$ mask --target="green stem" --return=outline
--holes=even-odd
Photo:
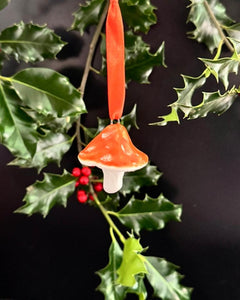
[[[94,198],[95,202],[99,208],[105,218],[110,226],[110,228],[112,228],[118,236],[122,243],[124,244],[126,239],[125,238],[117,227],[114,223],[110,217],[108,212],[102,205],[97,196],[94,192],[92,187],[90,184],[90,191]]]
[[[210,18],[216,27],[219,33],[219,34],[226,45],[231,52],[234,52],[234,48],[233,47],[225,35],[223,31],[221,26],[215,16],[208,2],[205,0],[203,3],[207,12],[208,12]]]
[[[11,77],[7,77],[3,76],[0,75],[0,80],[7,81],[11,82],[12,81]]]
[[[95,31],[91,42],[89,48],[89,50],[87,58],[81,83],[78,89],[81,93],[83,99],[84,95],[86,85],[90,70],[92,69],[92,66],[91,66],[93,58],[99,37],[101,33],[106,17],[109,3],[107,1],[107,3],[104,8],[98,24]],[[79,153],[82,149],[81,137],[80,132],[81,117],[79,117],[79,118],[76,122],[76,127],[77,145],[78,151]]]
[[[90,69],[92,71],[98,75],[102,74],[101,73],[100,71],[95,68],[91,66]]]
[[[91,179],[91,183],[102,183],[103,181],[103,179]]]

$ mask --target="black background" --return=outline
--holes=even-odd
[[[151,245],[148,254],[162,257],[181,266],[181,272],[185,275],[184,284],[194,287],[192,300],[236,300],[240,298],[240,217],[240,155],[240,107],[237,100],[229,111],[220,117],[212,115],[204,119],[189,121],[184,120],[181,125],[171,124],[165,127],[152,127],[147,124],[158,120],[157,116],[168,112],[167,105],[176,100],[176,95],[172,87],[183,87],[183,82],[180,74],[196,76],[201,74],[203,66],[197,57],[211,57],[205,46],[187,38],[186,33],[192,29],[191,24],[186,24],[188,12],[186,7],[190,2],[177,0],[163,1],[156,0],[152,3],[157,6],[158,23],[144,39],[151,44],[151,50],[155,51],[164,39],[166,43],[166,61],[168,68],[157,68],[152,72],[150,85],[129,84],[125,108],[125,113],[129,112],[135,103],[138,103],[137,116],[140,130],[131,130],[131,136],[136,146],[148,154],[151,160],[164,174],[157,188],[152,188],[152,195],[158,195],[161,191],[173,202],[183,204],[182,223],[171,223],[163,231],[143,233],[141,242],[144,246]],[[69,200],[67,209],[60,207],[54,208],[45,220],[39,214],[29,217],[12,213],[20,205],[27,186],[33,183],[37,177],[36,171],[5,166],[13,158],[7,149],[1,146],[0,153],[0,299],[103,299],[102,294],[94,291],[100,280],[93,272],[105,266],[108,260],[107,253],[110,242],[107,225],[101,214],[93,208],[78,204],[74,196]],[[13,1],[7,8],[0,12],[0,30],[22,20],[41,24],[46,23],[70,43],[59,56],[59,61],[48,61],[37,65],[51,67],[70,77],[75,86],[79,85],[92,31],[81,38],[75,33],[64,31],[70,26],[73,19],[71,13],[78,9],[78,0],[61,0],[32,1]],[[89,113],[85,118],[85,124],[91,126],[96,125],[96,116],[107,117],[106,91],[105,79],[91,74],[88,82],[85,99]],[[240,0],[225,0],[224,3],[231,17],[240,21]],[[64,157],[64,167],[69,170],[78,165],[76,146]],[[9,61],[4,69],[4,75],[11,75],[24,66]],[[215,82],[210,80],[204,90],[211,91],[215,90]],[[57,172],[57,167],[53,165],[44,171]],[[99,67],[98,57],[95,58],[95,66]],[[196,104],[201,99],[195,98]]]

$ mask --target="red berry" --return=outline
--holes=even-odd
[[[75,167],[74,169],[73,167],[72,174],[74,177],[79,177],[81,174],[81,169],[77,167]]]
[[[87,176],[87,177],[91,175],[91,169],[88,167],[83,167],[82,170],[82,175]]]
[[[85,190],[78,190],[77,193],[79,195],[85,195],[86,194]]]
[[[81,190],[80,189],[77,193],[77,198],[80,203],[85,203],[87,201],[88,197],[85,191]]]
[[[75,187],[78,187],[80,184],[78,180],[77,182],[76,180]]]
[[[88,196],[90,200],[94,201],[94,198],[92,194],[88,194],[90,195]]]
[[[98,192],[99,192],[103,190],[103,185],[100,181],[99,183],[94,184],[94,186],[93,186],[95,191]]]
[[[80,181],[78,182],[82,185],[87,185],[89,182],[89,178],[86,176],[81,176],[78,181]]]

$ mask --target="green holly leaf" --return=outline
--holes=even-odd
[[[93,0],[89,1],[86,1],[86,5],[80,5],[79,9],[73,14],[74,18],[73,24],[71,26],[71,30],[77,30],[80,32],[81,36],[87,28],[92,25],[97,25],[99,21],[101,15],[106,4],[106,0]]]
[[[177,122],[178,124],[180,123],[179,118],[177,111],[178,110],[173,107],[171,107],[171,112],[169,114],[162,116],[157,117],[163,120],[159,122],[148,123],[150,124],[148,125],[152,125],[163,126],[167,125],[168,122]],[[170,104],[169,106],[171,106]]]
[[[59,52],[66,43],[62,41],[60,37],[56,35],[53,31],[46,27],[46,25],[42,26],[31,24],[26,24],[22,22],[16,24],[11,27],[7,28],[0,33],[0,46],[3,52],[7,55],[11,55],[18,61],[23,60],[21,61],[30,62],[42,61],[45,59],[55,58],[57,53]]]
[[[139,192],[140,188],[144,186],[150,186],[157,185],[157,183],[159,179],[162,175],[157,169],[157,167],[149,164],[148,165],[138,171],[125,173],[123,180],[123,186],[120,191],[124,196],[127,194],[134,192]]]
[[[172,220],[179,221],[182,211],[181,205],[176,205],[168,201],[162,194],[157,198],[152,198],[146,194],[144,200],[138,200],[133,196],[126,205],[120,211],[111,213],[119,219],[121,223],[128,227],[132,229],[138,234],[140,230],[144,229],[147,230],[158,230],[164,228],[166,223]]]
[[[239,92],[234,86],[233,88],[222,95],[219,91],[215,92],[203,92],[203,97],[202,102],[198,105],[194,106],[187,101],[192,99],[189,95],[186,94],[186,99],[182,98],[184,97],[178,98],[183,101],[178,101],[170,105],[173,109],[172,114],[172,120],[174,119],[174,115],[176,115],[178,109],[182,110],[185,114],[188,119],[193,119],[205,117],[211,112],[220,115],[227,111],[230,108],[237,97]],[[153,123],[150,125],[166,125],[166,118],[160,122]],[[186,100],[186,105],[184,105],[184,100]],[[164,118],[163,116],[158,118]],[[196,85],[194,88],[195,89]]]
[[[119,193],[111,194],[111,196],[103,191],[99,193],[98,192],[98,197],[105,209],[109,211],[116,211],[120,204],[120,197]]]
[[[121,117],[121,124],[125,126],[129,132],[132,127],[138,129],[140,128],[138,127],[136,117],[137,106],[136,103],[130,113],[127,114]]]
[[[29,68],[15,74],[11,79],[12,84],[14,88],[24,104],[37,112],[47,116],[62,117],[78,115],[86,112],[85,106],[80,94],[77,89],[74,88],[66,77],[52,70],[44,68]]]
[[[119,284],[116,284],[117,276],[118,278],[117,271],[117,270],[121,264],[123,252],[116,240],[113,240],[109,250],[109,261],[108,265],[104,268],[96,272],[100,277],[101,278],[101,282],[97,289],[103,293],[105,297],[105,300],[121,300],[125,299],[127,288]]]
[[[0,10],[1,10],[7,6],[11,0],[0,0]]]
[[[188,22],[192,22],[195,26],[195,30],[189,33],[190,38],[196,39],[198,42],[202,42],[206,44],[210,51],[213,52],[215,48],[217,48],[222,38],[211,16],[213,14],[220,27],[229,26],[233,25],[234,21],[228,16],[227,16],[225,7],[217,0],[209,0],[205,1],[199,0],[191,0],[190,10],[188,18]]]
[[[179,268],[175,265],[161,258],[155,257],[145,256],[147,272],[146,276],[154,291],[154,297],[157,297],[163,300],[190,300],[191,294],[192,289],[185,287],[180,284],[180,280],[184,277],[176,271]]]
[[[134,35],[131,31],[127,31],[125,35],[125,57],[126,65],[125,63],[126,73],[126,81],[128,82],[132,80],[136,81],[140,83],[149,83],[149,77],[152,72],[154,66],[162,66],[166,67],[165,63],[164,48],[164,41],[158,49],[154,54],[150,53],[150,46],[142,40],[143,39],[139,36]]]
[[[49,211],[56,205],[62,205],[66,208],[68,197],[75,191],[75,186],[76,178],[66,171],[61,175],[44,173],[44,177],[43,181],[37,181],[32,185],[27,188],[27,192],[23,200],[25,204],[14,212],[26,214],[30,216],[35,213],[39,213],[43,215],[44,219],[48,215]]]
[[[43,131],[44,134],[46,131],[59,132],[65,133],[72,127],[73,123],[77,120],[78,116],[71,116],[57,118],[50,115],[44,115],[35,111],[35,110],[24,107],[22,109],[34,120],[37,125],[40,132]]]
[[[235,52],[232,57],[226,57],[218,59],[199,59],[204,62],[209,71],[214,75],[218,83],[219,79],[223,82],[225,89],[227,89],[229,84],[229,82],[228,78],[230,73],[235,73],[237,76],[238,72],[240,63],[240,59],[237,53]]]
[[[139,300],[143,300],[147,299],[147,291],[144,282],[144,276],[140,274],[136,276],[135,277],[135,278],[137,282],[138,283],[133,286],[134,287],[130,287],[127,289],[127,293],[132,293],[137,295]]]
[[[157,8],[152,5],[151,4],[149,0],[123,0],[119,2],[119,3],[122,13],[123,19],[131,29],[132,27],[134,31],[141,31],[145,33],[149,32],[150,26],[151,26],[157,22],[157,18],[154,12],[154,10]]]
[[[133,287],[136,283],[137,282],[135,276],[139,274],[142,274],[147,273],[147,270],[142,257],[140,253],[144,250],[140,244],[139,240],[134,238],[135,237],[130,237],[125,241],[124,245],[123,256],[121,264],[117,271],[118,277],[116,282],[124,286],[131,287]]]
[[[240,41],[240,23],[236,23],[236,24],[231,25],[233,26],[226,26],[225,25],[224,30],[227,32],[230,37],[239,41]]]
[[[101,282],[97,289],[104,294],[106,300],[121,300],[125,299],[126,295],[129,293],[133,293],[138,295],[140,300],[146,299],[147,293],[145,287],[142,276],[136,277],[137,283],[133,288],[129,288],[116,283],[118,275],[117,274],[117,270],[120,266],[122,261],[123,252],[116,240],[113,240],[109,250],[109,261],[108,265],[104,268],[96,272],[101,278]]]
[[[48,132],[45,136],[43,136],[38,140],[36,152],[32,159],[27,160],[22,158],[17,158],[8,164],[18,166],[24,168],[37,168],[39,172],[46,166],[50,163],[55,163],[59,166],[63,155],[68,151],[72,144],[73,138],[65,134],[59,133]]]
[[[12,153],[12,154],[25,159],[29,159],[34,156],[36,150],[36,146],[38,138],[38,135],[36,131],[37,127],[33,120],[21,109],[21,102],[14,90],[13,90],[9,84],[0,81],[0,139],[1,143],[7,147]]]
[[[136,120],[136,111],[137,105],[135,104],[131,112],[128,114],[121,117],[121,124],[125,126],[129,132],[132,127],[139,129]],[[108,125],[109,125],[109,119],[104,119],[98,118],[98,126],[97,130],[95,134],[96,135],[100,132]]]
[[[177,101],[172,104],[171,107],[179,109],[184,113],[184,117],[188,116],[192,108],[192,99],[193,95],[197,89],[203,85],[206,81],[206,77],[202,75],[204,74],[204,73],[198,77],[193,77],[182,75],[184,82],[184,88],[174,88],[177,93],[178,98]]]
[[[223,114],[226,111],[230,108],[237,97],[238,95],[238,91],[234,88],[231,89],[231,90],[222,95],[219,91],[211,93],[209,93],[203,92],[203,100],[201,104],[197,106],[193,106],[190,111],[188,117],[190,119],[195,119],[201,117],[206,117],[208,113],[213,112],[211,113],[216,113],[219,115]]]
[[[195,92],[198,88],[202,87],[206,81],[205,71],[198,77],[192,77],[184,75],[182,75],[184,82],[184,87],[182,88],[175,88],[178,98],[175,102],[169,105],[171,108],[171,113],[167,115],[163,116],[159,116],[160,119],[164,119],[162,121],[154,123],[151,123],[151,125],[155,125],[162,126],[166,125],[169,122],[175,121],[179,123],[178,110],[181,110],[184,114],[184,118],[188,117],[193,107],[192,104],[192,97]]]
[[[159,48],[154,54],[150,53],[150,46],[142,40],[141,36],[138,36],[129,31],[125,33],[125,62],[126,82],[130,82],[132,80],[136,81],[140,83],[149,83],[149,76],[151,75],[152,71],[155,66],[162,66],[166,67],[165,63],[164,46],[164,41]],[[106,75],[106,58],[105,36],[102,34],[101,52],[103,56],[102,61],[102,68],[101,70],[102,74]]]

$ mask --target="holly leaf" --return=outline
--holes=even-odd
[[[182,101],[182,104],[178,102],[178,101],[170,105],[173,109],[170,115],[174,120],[174,115],[176,115],[178,109],[179,109],[185,112],[185,116],[189,119],[193,119],[205,117],[210,113],[215,113],[219,115],[223,114],[225,112],[230,108],[237,97],[239,92],[234,86],[232,89],[223,94],[220,93],[220,91],[212,92],[203,92],[203,98],[202,102],[198,105],[194,106],[190,103],[188,105],[184,106]],[[157,125],[161,126],[166,125],[166,119],[160,122],[153,123],[150,125]],[[158,118],[164,118],[163,116]]]
[[[150,124],[148,125],[152,125],[163,126],[167,125],[168,122],[177,122],[178,124],[180,123],[179,118],[177,111],[178,110],[173,107],[171,107],[171,111],[170,113],[166,115],[161,116],[157,117],[163,120],[159,122],[148,123]],[[170,104],[169,106],[171,106]]]
[[[147,272],[146,276],[154,291],[154,297],[157,297],[163,300],[190,300],[191,293],[192,289],[185,287],[180,284],[180,280],[184,277],[176,271],[178,268],[177,266],[161,258],[155,257],[145,256]]]
[[[73,13],[74,19],[73,24],[72,24],[70,29],[73,30],[77,30],[79,31],[81,35],[83,35],[85,31],[89,26],[98,24],[100,17],[106,4],[105,0],[93,0],[89,1],[86,1],[86,5],[80,5],[79,9],[75,12]]]
[[[49,211],[56,205],[62,205],[66,208],[68,197],[75,191],[75,186],[76,178],[66,171],[61,175],[46,173],[44,173],[44,177],[43,181],[37,181],[32,185],[27,188],[27,192],[23,200],[26,203],[21,207],[14,212],[26,214],[30,216],[35,213],[39,213],[43,215],[44,219],[48,215]]]
[[[157,8],[152,5],[151,4],[149,0],[123,0],[119,2],[124,22],[125,21],[130,28],[133,28],[134,31],[141,31],[145,33],[149,32],[150,26],[151,26],[157,22],[157,18],[154,12],[154,10]]]
[[[111,211],[116,211],[120,204],[120,198],[119,193],[111,194],[111,196],[103,191],[99,193],[98,192],[98,197],[105,209]]]
[[[17,61],[33,62],[42,61],[45,59],[55,58],[57,54],[62,48],[66,43],[62,41],[60,37],[56,35],[53,31],[46,27],[46,25],[42,26],[31,24],[27,24],[20,22],[21,23],[15,24],[11,27],[7,28],[0,33],[0,46],[2,50],[5,54],[13,56]]]
[[[216,113],[219,115],[223,114],[226,111],[230,108],[237,97],[238,95],[238,91],[233,87],[231,90],[222,95],[219,91],[211,93],[203,92],[203,100],[201,104],[197,106],[193,106],[190,111],[188,117],[190,119],[195,119],[201,117],[206,117],[208,113],[213,112],[211,113]]]
[[[121,264],[117,271],[118,277],[116,282],[124,286],[131,287],[133,287],[136,283],[137,282],[135,276],[139,274],[142,274],[147,273],[147,270],[144,263],[144,259],[142,257],[140,253],[144,250],[140,244],[139,239],[135,239],[134,237],[130,237],[125,241],[124,245],[123,256]]]
[[[57,118],[50,115],[44,115],[35,111],[35,110],[29,108],[23,107],[22,109],[34,120],[38,127],[38,131],[42,131],[45,133],[46,131],[59,132],[65,133],[71,128],[73,123],[77,120],[78,116],[71,116]]]
[[[129,131],[132,127],[136,127],[134,128],[138,129],[138,126],[136,120],[136,111],[137,105],[135,104],[131,112],[128,114],[121,117],[121,124],[126,127],[126,129]],[[98,127],[95,135],[96,135],[100,132],[108,125],[109,125],[109,117],[108,119],[104,119],[98,118]]]
[[[175,88],[178,98],[174,103],[170,104],[171,110],[170,114],[168,114],[164,116],[157,117],[163,120],[155,123],[151,123],[151,125],[155,125],[162,126],[166,125],[169,122],[175,121],[179,123],[178,110],[181,110],[184,114],[184,118],[188,117],[193,107],[192,104],[192,97],[196,90],[204,85],[204,84],[206,80],[205,72],[204,72],[198,77],[192,77],[184,75],[182,75],[184,82],[184,87],[182,88]]]
[[[0,10],[1,10],[7,6],[11,0],[0,0]]]
[[[0,139],[1,143],[9,149],[13,155],[15,155],[24,159],[29,159],[34,156],[36,150],[36,146],[38,138],[38,135],[36,131],[37,127],[33,121],[21,108],[21,102],[14,90],[13,90],[9,84],[0,81]]]
[[[236,23],[236,24],[231,25],[233,26],[226,26],[225,25],[224,30],[227,32],[230,37],[239,41],[240,41],[240,23]]]
[[[140,128],[138,127],[136,117],[137,106],[136,103],[130,113],[127,114],[121,117],[121,124],[125,126],[129,132],[132,127],[138,129]]]
[[[129,293],[133,293],[138,295],[140,300],[146,299],[147,294],[145,286],[143,280],[140,276],[136,278],[137,284],[133,288],[129,288],[116,283],[117,277],[117,270],[120,266],[122,261],[123,252],[116,240],[114,239],[110,247],[109,252],[109,261],[108,265],[104,268],[95,273],[101,277],[101,282],[97,289],[104,294],[106,300],[121,300],[125,299],[126,295]]]
[[[157,170],[157,167],[149,164],[148,165],[138,171],[125,173],[123,180],[123,186],[120,191],[124,196],[127,194],[134,192],[139,192],[140,188],[144,186],[150,186],[157,185],[157,183],[159,179],[162,175],[162,173]]]
[[[12,84],[14,88],[24,104],[37,112],[47,116],[62,117],[78,115],[86,112],[85,106],[80,94],[77,89],[74,88],[66,77],[52,70],[44,68],[29,68],[15,74],[11,79]]]
[[[234,21],[228,16],[227,16],[225,7],[217,0],[210,0],[204,1],[194,0],[189,0],[192,2],[189,6],[190,10],[187,22],[191,22],[196,26],[195,30],[189,32],[189,37],[195,39],[199,42],[204,42],[212,53],[216,47],[217,48],[222,38],[211,16],[213,14],[220,27],[229,26],[233,25]]]
[[[63,155],[68,151],[72,144],[73,138],[65,134],[59,133],[48,132],[46,135],[41,137],[38,142],[36,152],[32,159],[27,160],[22,158],[17,158],[8,164],[18,166],[24,168],[37,168],[39,172],[46,166],[50,163],[55,163],[59,166]]]
[[[127,293],[132,293],[137,295],[139,300],[143,300],[147,299],[147,291],[144,282],[144,276],[140,274],[136,276],[135,277],[135,278],[137,282],[133,287],[127,289]]]
[[[208,69],[214,76],[216,79],[218,83],[219,79],[223,82],[226,91],[229,85],[229,81],[228,78],[230,73],[235,73],[237,76],[238,72],[240,63],[240,59],[236,51],[235,51],[232,57],[226,57],[218,59],[205,59],[201,58],[200,60],[204,62],[204,63]]]
[[[182,212],[182,209],[180,205],[176,205],[168,201],[162,194],[157,198],[152,198],[147,195],[146,194],[144,200],[138,200],[133,196],[126,205],[119,211],[112,214],[119,219],[121,223],[128,227],[132,229],[138,234],[140,230],[144,229],[147,230],[158,230],[164,228],[166,223],[171,220],[180,221],[180,217]]]
[[[132,80],[136,81],[140,83],[149,83],[149,77],[152,72],[154,66],[162,66],[166,67],[165,63],[164,48],[164,41],[155,53],[150,53],[150,46],[144,42],[140,36],[135,36],[131,31],[127,31],[125,35],[125,58],[126,62],[125,66],[126,70],[126,81],[128,82]]]
[[[206,78],[203,74],[198,77],[193,77],[182,75],[184,82],[184,88],[175,88],[178,97],[177,101],[172,104],[171,107],[179,109],[184,113],[184,117],[188,116],[192,108],[192,98],[195,91],[205,83],[206,79]]]
[[[104,294],[105,298],[105,300],[121,300],[125,299],[127,288],[119,284],[116,284],[117,276],[117,270],[121,264],[123,252],[116,240],[113,240],[109,250],[109,261],[108,265],[104,268],[95,273],[101,277],[101,282],[97,289],[98,290]]]
[[[125,66],[126,82],[130,82],[132,80],[136,81],[143,84],[149,83],[149,76],[151,75],[152,71],[155,66],[162,66],[166,67],[165,63],[164,46],[164,41],[159,48],[154,54],[150,53],[150,46],[142,40],[141,36],[138,36],[129,31],[125,33]],[[102,34],[101,52],[103,56],[102,61],[102,67],[101,71],[103,75],[106,75],[106,58],[105,36]]]

